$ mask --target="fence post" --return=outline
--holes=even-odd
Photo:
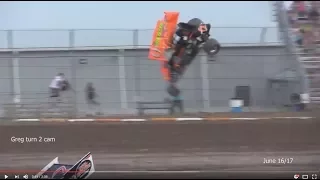
[[[134,80],[135,98],[136,101],[141,99],[140,94],[140,61],[139,57],[134,56],[134,70],[135,76]],[[139,31],[138,29],[134,29],[133,34],[133,47],[135,51],[135,53],[137,53],[139,44],[138,41],[139,35]]]
[[[208,73],[207,56],[205,55],[201,55],[201,64],[200,69],[201,73],[202,85],[203,106],[205,110],[208,110],[210,107],[210,99],[209,82]]]
[[[8,30],[7,33],[7,48],[11,49],[12,47],[13,49],[13,31],[12,30]]]
[[[69,29],[69,47],[72,48],[75,46],[75,31],[71,29],[70,31]]]
[[[21,101],[21,96],[20,77],[20,69],[19,60],[20,62],[19,56],[19,52],[17,51],[12,50],[12,57],[11,61],[12,67],[12,82],[13,98],[13,102],[16,103],[20,103]],[[7,33],[7,47],[10,49],[14,48],[13,47],[13,32],[12,30],[8,30]]]
[[[126,109],[128,108],[127,95],[126,81],[125,64],[124,53],[124,49],[119,49],[118,59],[119,71],[119,77],[120,91],[121,107],[122,109]]]
[[[21,101],[21,95],[20,78],[20,67],[19,60],[20,62],[19,53],[20,52],[14,51],[12,53],[12,61],[13,83],[13,89],[14,93],[13,102],[16,103],[20,103]]]
[[[13,101],[14,99],[15,94],[14,87],[14,82],[13,67],[13,60],[14,56],[12,51],[11,56],[11,58],[9,64],[10,62],[11,70],[10,68],[11,82],[10,80],[11,86],[11,94]],[[6,48],[10,49],[13,48],[12,37],[13,39],[12,34],[12,30],[7,30],[6,33],[6,37],[7,41]]]
[[[261,45],[265,44],[265,40],[266,34],[268,29],[266,27],[262,27],[264,28],[261,28],[260,37],[260,43]]]
[[[70,64],[71,67],[70,67],[72,79],[72,85],[74,92],[74,99],[72,101],[74,106],[72,115],[77,116],[78,109],[77,102],[77,78],[76,67],[77,69],[75,58],[72,57],[74,55],[73,49],[75,45],[75,32],[74,30],[70,30],[68,31],[69,35],[69,55],[72,56],[69,58]]]

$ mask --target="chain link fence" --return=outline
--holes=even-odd
[[[0,31],[0,49],[15,48],[24,48],[28,49],[33,48],[55,48],[78,47],[117,47],[122,48],[125,46],[140,46],[144,47],[149,45],[152,37],[153,29],[85,29],[77,29],[75,30],[8,30]],[[278,31],[277,27],[213,27],[211,31],[212,35],[221,42],[224,46],[229,45],[237,45],[253,44],[257,45],[266,44],[279,44]]]
[[[71,30],[21,31],[0,31],[0,39],[4,39],[0,55],[1,82],[0,97],[2,102],[3,116],[10,117],[32,118],[47,117],[80,117],[90,114],[108,115],[136,113],[136,101],[162,101],[167,97],[166,84],[161,75],[159,62],[152,61],[147,59],[148,49],[152,35],[152,30]],[[230,27],[228,28],[213,28],[211,34],[221,42],[223,48],[220,54],[212,60],[202,53],[190,67],[179,85],[182,89],[186,112],[206,112],[229,111],[229,99],[235,97],[235,88],[240,87],[248,87],[250,91],[250,111],[264,111],[288,104],[289,100],[285,95],[292,91],[299,91],[299,76],[294,68],[294,62],[289,59],[290,55],[279,41],[277,28],[258,27],[244,28]],[[64,73],[71,85],[72,90],[62,93],[62,102],[53,107],[49,97],[48,87],[50,82],[57,73]],[[85,90],[87,83],[92,83],[97,92],[99,105],[89,105],[86,99]],[[167,113],[160,110],[154,110],[155,113]],[[285,79],[285,83],[279,83],[275,82]]]

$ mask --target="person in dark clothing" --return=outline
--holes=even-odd
[[[96,101],[96,99],[98,95],[96,92],[96,89],[94,87],[92,82],[88,82],[85,89],[85,93],[88,107],[89,108],[87,114],[88,116],[103,115],[102,110],[99,102]],[[96,109],[97,108],[99,109]]]
[[[86,92],[86,97],[88,104],[99,105],[99,104],[95,99],[97,95],[94,86],[93,88],[93,83],[89,82],[86,87],[85,94]]]

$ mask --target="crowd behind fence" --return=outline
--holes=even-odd
[[[78,115],[91,111],[92,106],[88,104],[85,94],[86,85],[91,82],[97,91],[99,106],[94,106],[94,110],[106,114],[123,114],[135,112],[136,100],[161,101],[167,97],[166,84],[161,76],[159,62],[147,60],[147,49],[123,49],[130,46],[150,45],[152,30],[121,31],[117,30],[75,30],[61,31],[60,35],[52,36],[53,31],[8,31],[4,32],[7,40],[4,49],[13,48],[24,48],[13,53],[0,52],[0,97],[3,107],[11,104],[17,99],[26,106],[33,106],[36,115],[39,111],[48,112],[52,109],[50,104],[48,88],[50,82],[57,73],[64,73],[70,83],[72,90],[62,93],[63,103],[74,113]],[[290,68],[291,61],[287,58],[289,54],[279,44],[277,28],[214,28],[212,33],[214,38],[226,45],[214,61],[208,61],[207,56],[201,54],[188,70],[180,83],[187,112],[197,112],[214,108],[214,111],[222,111],[218,108],[228,108],[228,100],[234,96],[234,90],[236,86],[246,85],[252,87],[252,106],[259,107],[271,106],[280,102],[282,97],[268,97],[276,92],[267,84],[270,78],[282,73],[284,69]],[[57,47],[85,47],[92,50],[80,50],[50,51],[40,48]],[[114,50],[107,49],[97,51],[91,46],[119,46]],[[243,43],[257,46],[255,47],[242,47]],[[228,48],[228,44],[239,47],[235,49]],[[42,51],[27,51],[39,47]],[[217,32],[222,29],[221,34]]]
[[[67,47],[77,47],[100,46],[145,46],[151,44],[153,29],[86,29],[77,29],[75,30],[4,30],[0,31],[0,49],[13,48],[32,48]],[[278,28],[274,27],[213,27],[211,31],[212,36],[219,40],[223,45],[234,44],[279,44],[278,32]]]

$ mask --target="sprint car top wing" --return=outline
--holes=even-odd
[[[91,153],[89,152],[76,163],[76,164],[72,165],[64,164],[60,164],[57,157],[54,159],[41,170],[35,177],[38,179],[84,179],[88,178],[91,174],[95,172],[93,161],[93,159]]]

